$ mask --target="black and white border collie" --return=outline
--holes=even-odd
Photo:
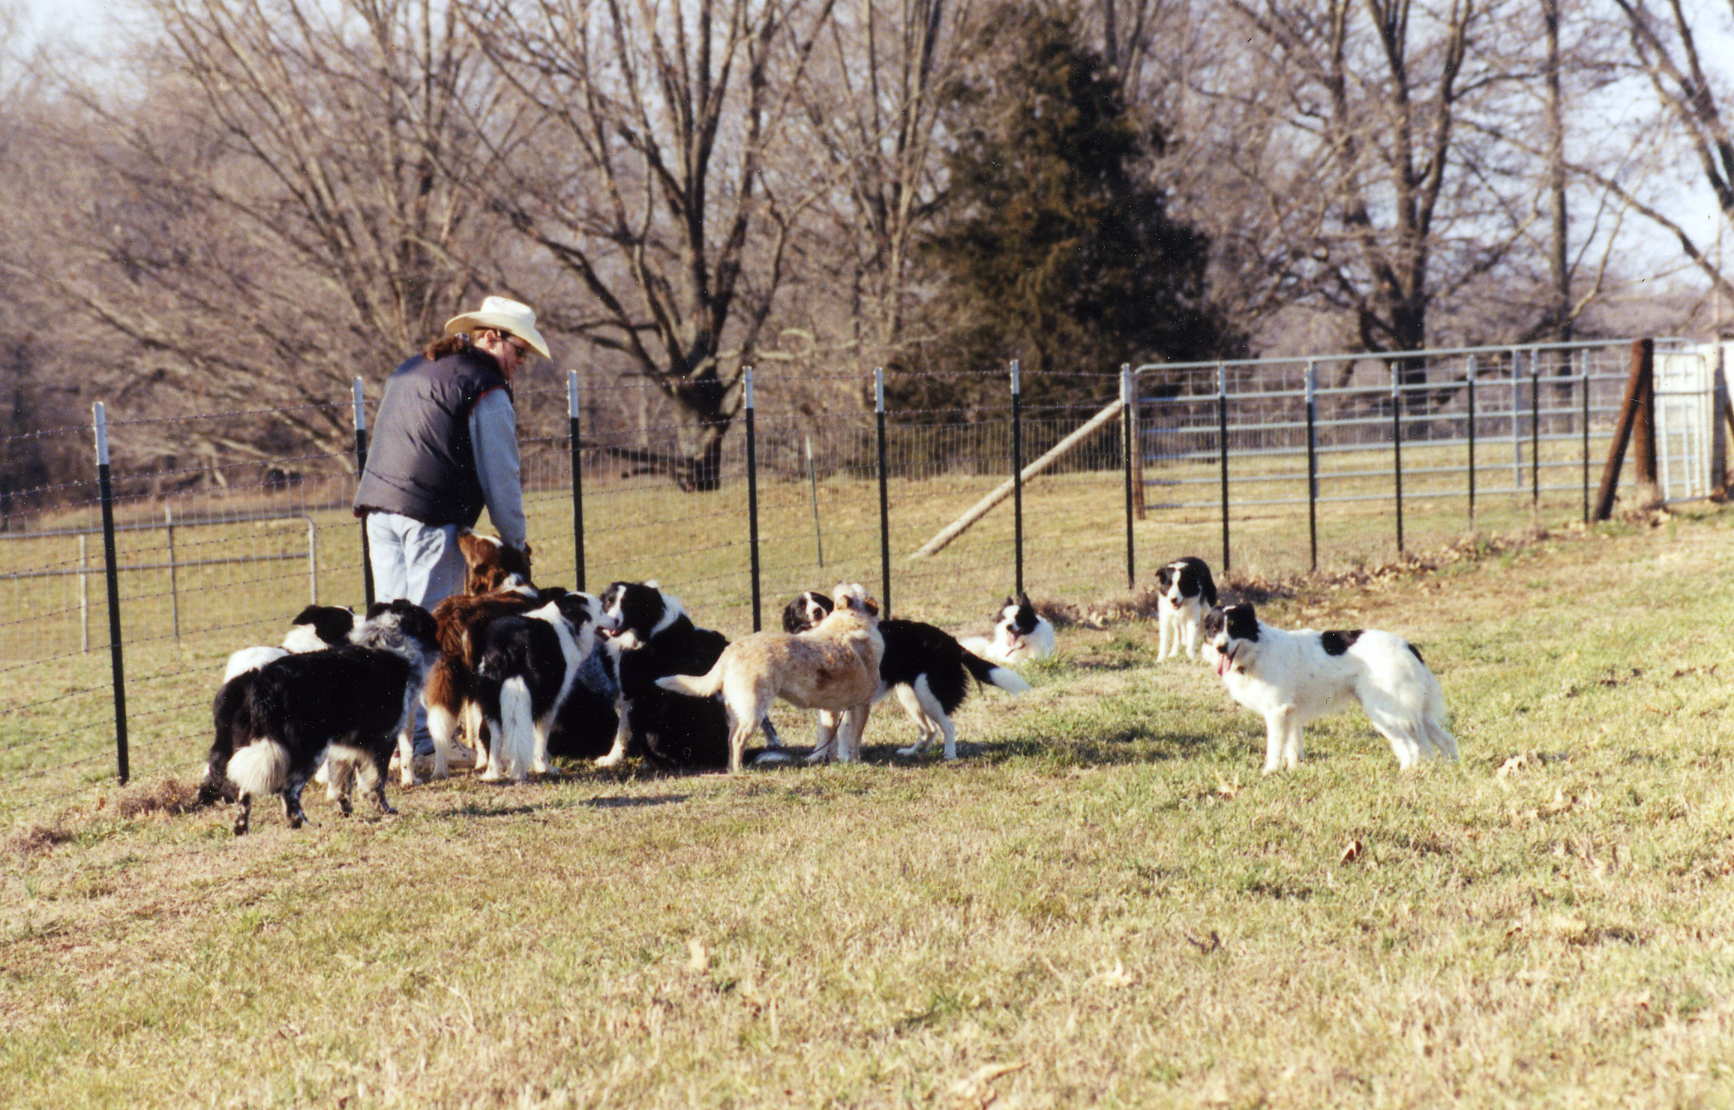
[[[1218,593],[1208,565],[1200,558],[1187,556],[1160,567],[1155,576],[1158,594],[1159,660],[1179,655],[1183,649],[1191,658],[1198,656],[1203,637],[1203,617],[1218,604]]]
[[[978,657],[944,631],[930,624],[900,619],[883,619],[877,625],[885,646],[880,665],[880,686],[874,702],[893,692],[921,735],[916,744],[897,750],[900,756],[920,755],[936,738],[943,738],[943,758],[949,761],[957,759],[955,727],[950,717],[968,696],[970,679],[1016,694],[1031,688],[1016,672]],[[820,591],[804,591],[785,607],[782,620],[785,631],[797,634],[818,625],[833,609],[832,599]],[[810,760],[823,756],[816,750]]]
[[[1357,700],[1379,733],[1388,740],[1401,769],[1413,768],[1426,753],[1456,761],[1458,744],[1445,726],[1445,707],[1441,687],[1415,647],[1396,635],[1378,630],[1332,631],[1286,631],[1260,621],[1252,604],[1241,604],[1210,610],[1203,620],[1208,652],[1234,701],[1266,717],[1267,737],[1264,773],[1296,767],[1303,757],[1302,730],[1306,722],[1344,709]]]
[[[320,650],[347,641],[355,625],[355,613],[347,607],[309,605],[296,615],[280,647],[258,646],[239,649],[228,657],[222,681],[226,683],[239,674],[256,669],[287,654]]]
[[[425,609],[402,600],[373,606],[346,644],[281,658],[229,681],[218,693],[213,710],[215,733],[198,799],[205,803],[224,797],[241,803],[233,829],[238,836],[249,830],[252,803],[257,797],[281,793],[289,827],[299,827],[305,820],[299,795],[323,756],[332,766],[329,790],[346,816],[351,810],[349,791],[358,777],[383,814],[395,812],[385,799],[384,781],[394,742],[407,759],[412,739],[414,705],[437,650],[435,623]]]
[[[1051,656],[1055,649],[1055,635],[1053,625],[1038,613],[1024,593],[1015,598],[1008,596],[996,615],[992,633],[987,637],[966,637],[960,642],[965,649],[983,658],[1005,666],[1014,667]]]
[[[476,694],[491,737],[492,753],[482,778],[491,782],[507,777],[522,783],[530,773],[548,774],[548,739],[557,715],[576,686],[580,668],[595,649],[598,599],[586,593],[563,593],[541,607],[523,613],[498,617],[485,626],[476,669]]]
[[[656,680],[673,675],[707,673],[729,642],[721,633],[697,627],[674,595],[664,592],[654,580],[643,582],[615,581],[601,594],[598,630],[614,660],[619,691],[617,728],[612,748],[596,762],[604,768],[619,765],[629,753],[643,755],[670,769],[727,767],[729,758],[727,713],[719,699],[690,697],[660,688]],[[766,719],[767,743],[780,744]]]

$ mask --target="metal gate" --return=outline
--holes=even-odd
[[[1714,347],[1692,347],[1670,351],[1658,351],[1655,356],[1656,441],[1659,484],[1664,501],[1690,500],[1708,496],[1716,484],[1715,470],[1717,425],[1716,382],[1717,357]]]

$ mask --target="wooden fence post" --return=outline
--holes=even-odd
[[[1653,420],[1654,416],[1653,391],[1653,339],[1646,338],[1633,342],[1628,383],[1596,498],[1593,520],[1605,520],[1610,517],[1626,449],[1636,430],[1639,436],[1638,457],[1634,464],[1639,471],[1640,497],[1646,498],[1655,488],[1656,465]],[[1644,491],[1642,483],[1650,482],[1650,491]]]

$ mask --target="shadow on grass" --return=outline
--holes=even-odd
[[[539,804],[491,804],[486,802],[468,801],[440,812],[440,817],[459,817],[482,818],[513,817],[533,814],[551,807]]]
[[[604,809],[645,807],[684,803],[690,799],[690,795],[681,794],[638,797],[608,797],[600,796],[585,800],[582,804],[586,807]]]
[[[1069,766],[1119,766],[1160,763],[1196,757],[1207,746],[1218,742],[1215,736],[1196,733],[1162,733],[1138,723],[1131,723],[1086,739],[1058,739],[1038,736],[1020,737],[972,743],[959,740],[957,747],[959,763],[974,761],[997,765],[1019,760],[1031,760]],[[863,750],[866,762],[909,766],[929,762],[944,764],[937,744],[919,756],[899,757],[892,746]]]

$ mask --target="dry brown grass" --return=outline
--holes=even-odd
[[[1734,1103],[1734,832],[1728,660],[1734,653],[1733,511],[1710,509],[1497,545],[1337,586],[1272,577],[1267,616],[1282,627],[1387,627],[1422,642],[1445,687],[1465,761],[1398,776],[1390,754],[1355,713],[1310,727],[1307,763],[1295,773],[1259,778],[1260,722],[1226,702],[1206,667],[1155,663],[1149,623],[1072,624],[1019,700],[983,690],[960,711],[961,763],[896,759],[911,730],[889,706],[874,715],[866,766],[680,779],[587,770],[528,787],[491,788],[468,778],[391,794],[401,817],[339,819],[315,797],[310,828],[290,832],[273,806],[237,841],[220,809],[174,814],[174,787],[133,788],[152,800],[123,815],[120,790],[66,814],[55,850],[0,857],[0,1074],[19,1105],[234,1105],[1031,1106],[1716,1106]],[[810,725],[789,713],[777,721],[795,739]]]

